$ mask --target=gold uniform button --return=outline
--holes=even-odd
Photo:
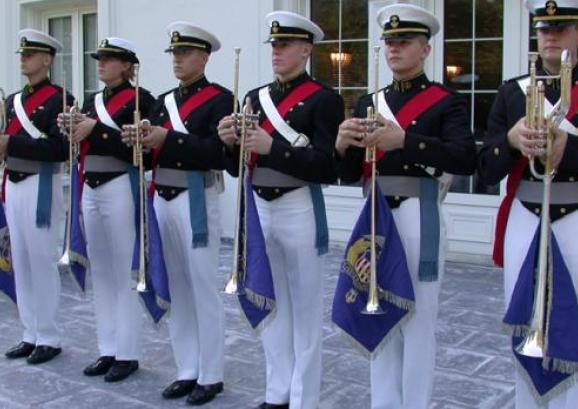
[[[293,107],[289,109],[289,112],[293,112],[294,108]]]
[[[19,177],[23,177],[25,175],[23,173],[19,173]]]
[[[540,212],[540,207],[539,209],[538,207],[534,209],[534,213],[539,214]]]
[[[181,162],[177,162],[176,166],[177,164],[177,168],[178,166],[179,168],[183,165],[182,164]]]
[[[159,189],[158,193],[159,191],[159,195],[160,193],[161,195],[165,192],[164,191],[163,189]]]
[[[495,156],[499,156],[500,152],[500,149],[497,147],[495,147],[493,151],[493,152]]]
[[[161,112],[160,115],[160,117],[163,117],[164,116],[164,112]]]
[[[184,141],[181,137],[179,140],[178,138],[178,143],[181,144],[185,143],[184,142]]]
[[[292,154],[288,151],[286,151],[284,155],[286,157],[284,158],[289,158],[291,155]]]
[[[406,172],[407,171],[409,170],[409,166],[408,165],[404,165],[403,168]]]
[[[412,125],[416,125],[417,123],[416,119],[415,121],[414,119],[411,123]]]
[[[425,150],[426,146],[427,145],[423,142],[420,142],[418,146],[420,150]]]
[[[560,211],[561,214],[563,215],[567,213],[567,212],[566,208],[561,208]]]
[[[97,185],[101,184],[100,183],[100,180],[96,180],[95,183]]]
[[[279,188],[275,188],[274,191],[277,195],[278,194],[280,193],[280,189]]]
[[[575,177],[571,176],[570,178],[569,176],[569,181],[571,182],[575,182]]]
[[[394,200],[397,201],[401,200],[400,199],[400,196],[396,196],[398,195],[394,196]]]
[[[286,120],[286,122],[289,126],[290,124],[290,120]]]
[[[108,139],[109,135],[107,133],[103,133],[102,136],[103,139]]]
[[[260,189],[257,189],[257,193],[260,194],[262,194],[262,189],[258,188]]]
[[[426,87],[426,85],[422,84],[421,87],[423,89],[427,88]]]
[[[170,191],[171,195],[175,195],[176,193],[177,192],[173,189]]]

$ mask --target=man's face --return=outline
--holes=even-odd
[[[578,39],[578,30],[576,25],[563,25],[565,26],[560,26],[537,29],[538,49],[540,55],[543,60],[551,64],[559,65],[562,51],[566,49],[569,50],[573,63],[576,63],[577,59]]]
[[[296,40],[298,41],[276,41],[271,43],[272,47],[272,66],[274,74],[280,76],[284,76],[295,72],[304,67],[312,51],[312,45],[308,42]]]
[[[116,58],[108,56],[100,56],[98,62],[98,75],[100,80],[106,83],[113,82],[118,80],[122,78],[122,74],[130,68],[131,64],[130,62],[120,60]]]
[[[52,61],[52,57],[50,54],[42,52],[27,51],[20,54],[20,59],[21,73],[25,76],[29,76],[37,74],[44,70],[48,69]]]
[[[385,55],[386,61],[391,70],[396,74],[402,74],[409,71],[415,70],[416,67],[422,65],[430,52],[431,48],[424,36],[416,36],[405,38],[391,38],[385,40]]]
[[[173,70],[175,77],[181,81],[185,82],[201,75],[204,71],[209,55],[204,51],[193,48],[178,48],[172,51],[173,57]]]

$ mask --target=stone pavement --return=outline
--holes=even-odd
[[[60,317],[63,334],[63,354],[51,362],[40,366],[29,366],[23,360],[9,361],[0,356],[0,409],[41,408],[45,409],[148,408],[173,408],[186,407],[184,400],[166,401],[159,396],[162,388],[172,381],[175,371],[166,324],[157,329],[150,325],[146,327],[141,369],[127,381],[117,384],[105,384],[101,378],[86,378],[81,373],[83,367],[97,357],[94,318],[90,294],[84,299],[75,291],[68,277],[64,277]],[[503,310],[502,277],[498,269],[448,263],[442,288],[440,313],[437,333],[438,349],[433,402],[430,409],[513,409],[513,365],[508,348],[508,338],[502,334],[500,324]],[[367,361],[349,345],[330,323],[330,307],[343,248],[333,247],[329,258],[325,294],[325,316],[322,396],[320,409],[369,409],[369,373]],[[209,409],[252,408],[262,401],[264,390],[264,362],[261,346],[241,318],[235,300],[226,297],[226,351],[225,392],[214,401],[202,407]],[[0,348],[2,352],[20,340],[21,330],[14,307],[3,296],[0,300]],[[231,245],[224,244],[221,254],[220,279],[224,282],[231,263]]]

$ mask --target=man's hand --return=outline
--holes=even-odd
[[[220,121],[217,128],[219,137],[223,143],[227,146],[228,149],[233,150],[235,145],[239,143],[237,122],[233,116],[229,115],[230,116],[223,117]]]
[[[247,129],[247,135],[245,143],[245,147],[247,151],[256,153],[260,155],[268,155],[270,154],[273,141],[273,138],[262,128],[258,125],[255,125],[254,128]]]
[[[87,137],[93,130],[97,122],[95,119],[85,117],[79,122],[74,124],[75,121],[73,119],[72,134],[71,139],[73,143],[79,143]]]
[[[405,140],[405,131],[394,122],[386,119],[382,115],[377,115],[377,122],[381,125],[372,132],[365,140],[365,146],[377,146],[377,148],[383,151],[389,151],[403,148]]]
[[[339,127],[335,145],[335,148],[339,156],[343,158],[348,147],[353,146],[362,148],[366,147],[363,141],[365,134],[365,129],[364,120],[359,118],[352,118],[344,121]]]
[[[530,129],[526,125],[526,118],[524,117],[519,120],[508,132],[507,137],[509,146],[521,152],[525,157],[536,156],[542,156],[544,153],[544,134],[537,130]]]
[[[143,147],[154,149],[162,147],[164,145],[168,132],[166,128],[159,126],[155,126],[143,124],[140,128],[142,133],[142,139],[141,139]]]

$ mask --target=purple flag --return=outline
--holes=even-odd
[[[389,333],[410,317],[414,309],[415,298],[404,249],[391,212],[378,186],[376,186],[376,264],[378,289],[380,304],[385,314],[381,315],[366,315],[362,314],[367,302],[370,277],[371,243],[371,192],[368,197],[349,240],[341,267],[333,303],[332,320],[340,328],[357,344],[371,355],[386,341]]]
[[[546,307],[547,315],[545,330],[545,358],[539,358],[528,357],[518,354],[515,348],[523,341],[523,336],[528,330],[533,312],[535,291],[534,284],[539,248],[539,239],[540,225],[538,225],[536,232],[520,271],[508,308],[503,321],[513,330],[512,343],[512,348],[517,361],[527,374],[535,391],[542,401],[546,401],[555,395],[556,391],[563,390],[563,383],[572,381],[572,374],[578,372],[578,302],[570,273],[563,259],[560,249],[553,232],[550,232],[550,252],[548,266],[548,282]]]
[[[156,214],[153,203],[153,197],[147,193],[148,189],[145,187],[147,227],[146,235],[145,260],[145,266],[146,291],[139,293],[146,309],[148,313],[155,323],[158,323],[170,308],[170,296],[168,284],[168,277],[162,247],[162,242]],[[135,202],[135,241],[133,253],[132,268],[133,275],[138,276],[140,252],[140,235],[139,210],[140,205],[138,179],[138,169],[134,168],[129,168],[129,175],[131,182],[131,186]]]
[[[14,273],[12,269],[10,240],[9,231],[4,211],[2,204],[0,204],[0,290],[6,294],[15,304],[16,302],[16,293],[15,288]]]
[[[275,295],[271,268],[266,249],[266,245],[254,199],[251,179],[248,174],[246,178],[245,189],[243,193],[241,214],[244,215],[239,226],[240,232],[240,246],[244,246],[245,259],[242,259],[243,251],[239,251],[241,260],[237,260],[239,272],[241,276],[240,287],[245,291],[238,297],[242,310],[251,326],[255,329],[260,325],[275,308]]]
[[[82,186],[78,166],[78,162],[75,160],[70,162],[71,170],[71,178],[70,182],[71,196],[72,200],[70,210],[70,242],[69,246],[70,254],[70,267],[73,279],[83,293],[85,290],[86,274],[89,264],[82,214],[81,204]],[[67,242],[63,244],[67,247]]]

